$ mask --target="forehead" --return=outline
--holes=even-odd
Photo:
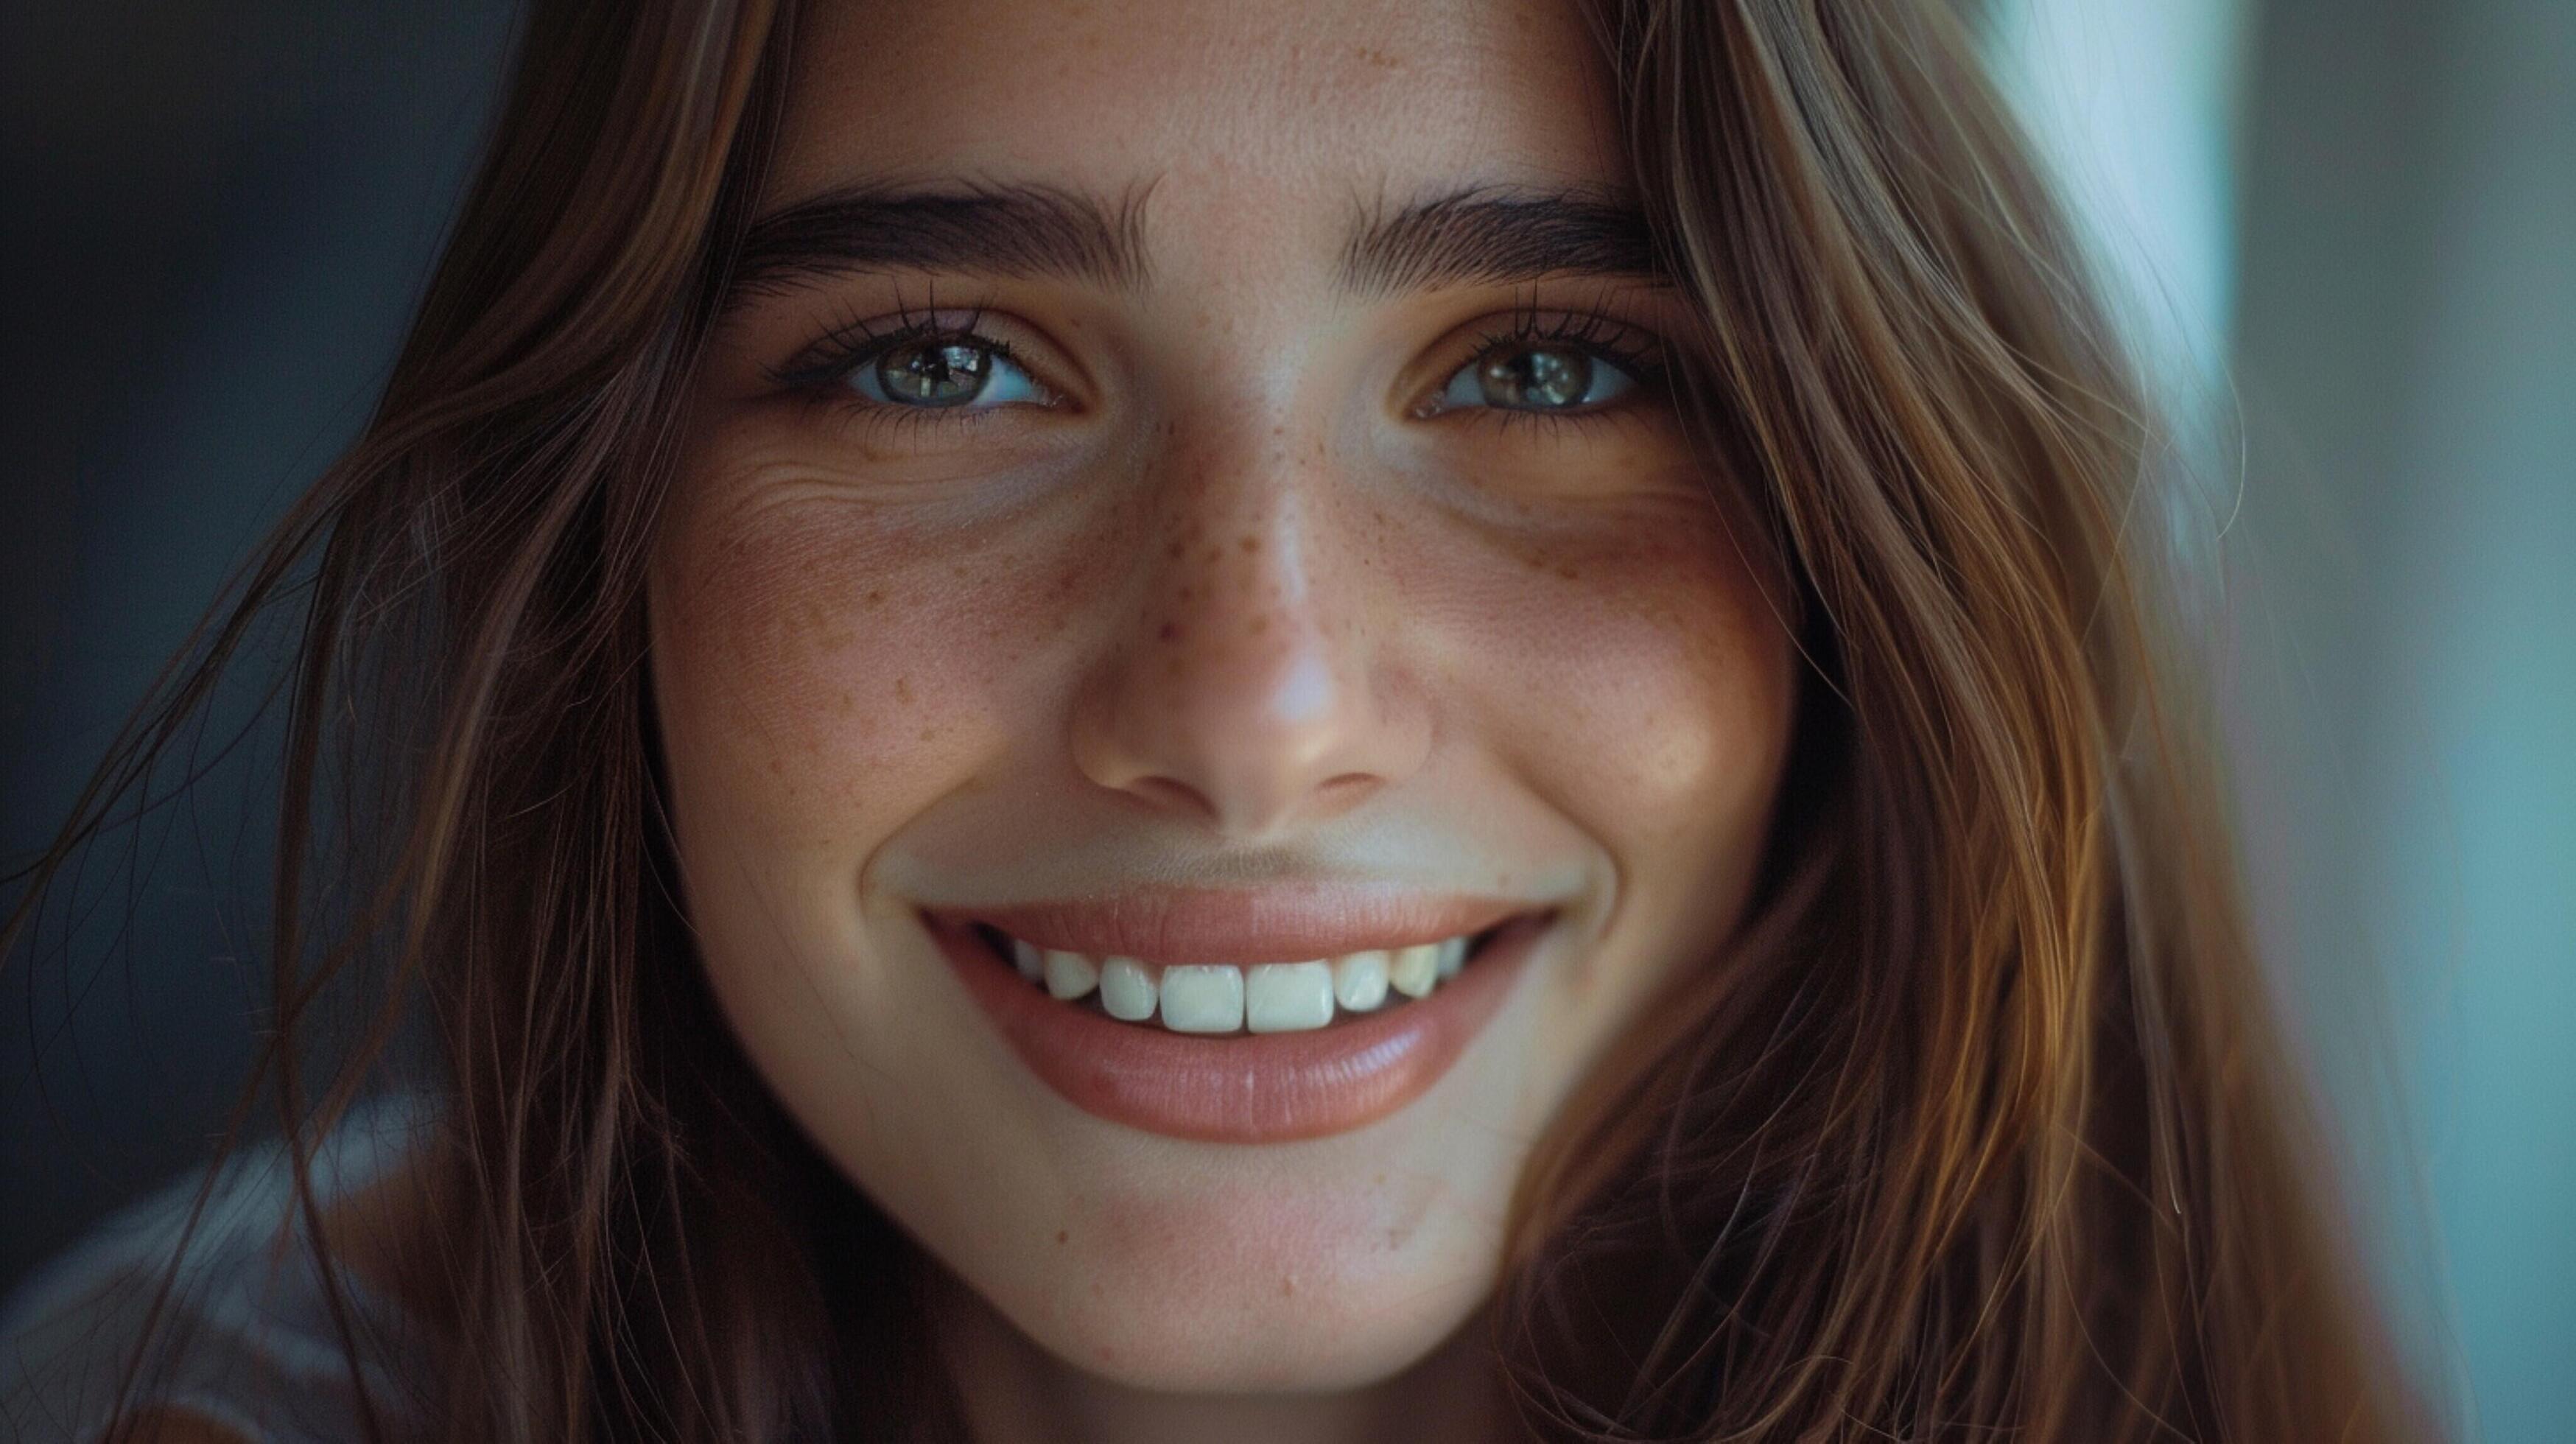
[[[936,3],[828,0],[801,15],[788,106],[768,202],[772,206],[858,179],[1033,181],[1113,195],[1150,183],[1154,228],[1198,220],[1235,226],[1283,223],[1298,208],[1350,209],[1464,181],[1607,187],[1619,180],[1603,70],[1575,0],[952,0]]]

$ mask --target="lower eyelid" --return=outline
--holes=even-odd
[[[862,442],[896,440],[908,437],[976,431],[1006,416],[1017,407],[955,408],[910,407],[873,402],[854,394],[839,396],[815,395],[810,402],[826,410],[833,425],[856,429]]]
[[[831,383],[799,393],[806,406],[823,408],[837,423],[888,436],[936,432],[965,432],[996,425],[1009,425],[1031,411],[1052,414],[1073,409],[1065,396],[1033,378],[1030,382],[1043,399],[985,406],[927,407],[875,401],[844,385]]]

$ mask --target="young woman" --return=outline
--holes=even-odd
[[[211,1182],[193,1246],[75,1268],[20,1311],[33,1383],[67,1437],[553,1440],[2427,1439],[2342,1249],[2256,981],[2198,713],[2179,675],[2144,461],[2155,439],[2067,236],[1949,12],[1931,0],[809,4],[704,4],[533,7],[516,91],[372,427],[291,517],[209,644],[114,759],[20,912],[200,700],[261,607],[300,609],[275,957],[288,1037],[335,978],[382,1000],[329,1088],[276,1051],[289,1187]],[[350,1182],[332,1129],[386,1075],[414,1091],[406,1144]]]

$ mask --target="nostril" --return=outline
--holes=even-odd
[[[1371,773],[1353,772],[1340,774],[1319,785],[1316,790],[1316,809],[1322,815],[1328,816],[1356,807],[1385,784],[1385,779]]]
[[[1128,790],[1161,808],[1194,813],[1209,818],[1217,817],[1217,810],[1211,801],[1197,789],[1179,780],[1163,776],[1148,776],[1135,779],[1128,784]]]
[[[1408,682],[1377,677],[1369,657],[1342,655],[1301,628],[1296,646],[1195,650],[1186,658],[1123,645],[1107,649],[1081,685],[1069,723],[1072,759],[1086,779],[1162,816],[1237,838],[1267,836],[1291,825],[1321,822],[1352,809],[1420,765],[1429,748],[1429,715]],[[1192,648],[1212,617],[1191,619]],[[1147,614],[1139,619],[1148,630],[1162,620]],[[1245,617],[1223,623],[1229,635]],[[1268,635],[1282,635],[1275,619]]]

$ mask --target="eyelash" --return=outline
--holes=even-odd
[[[1639,400],[1662,395],[1669,378],[1663,345],[1650,334],[1596,311],[1551,313],[1530,302],[1514,310],[1509,325],[1482,333],[1460,366],[1476,366],[1498,351],[1537,348],[1551,344],[1568,347],[1623,369],[1634,378]],[[1490,426],[1505,433],[1518,426],[1542,426],[1552,434],[1559,427],[1586,423],[1629,410],[1637,401],[1630,400],[1579,410],[1552,410],[1476,407],[1461,409],[1473,424]],[[1457,418],[1462,411],[1438,411],[1426,415],[1416,406],[1417,419]],[[1444,384],[1459,368],[1443,372]]]
[[[895,436],[923,427],[970,426],[987,417],[991,409],[890,406],[858,394],[846,383],[861,366],[872,364],[897,348],[923,341],[967,341],[1016,366],[1016,356],[1007,341],[979,334],[985,307],[979,304],[964,308],[963,321],[941,320],[935,300],[919,314],[900,304],[894,324],[881,329],[874,320],[848,314],[807,347],[787,367],[769,372],[772,383]]]
[[[901,347],[925,341],[967,341],[1008,363],[1019,364],[1009,342],[979,333],[984,306],[966,307],[963,321],[942,321],[934,305],[920,313],[900,308],[894,325],[881,328],[871,319],[847,316],[801,352],[787,367],[769,372],[772,383],[890,434],[903,435],[920,428],[973,427],[1001,408],[890,406],[856,394],[847,381],[860,368]],[[1663,347],[1647,333],[1597,312],[1547,312],[1532,304],[1514,310],[1510,324],[1483,332],[1459,366],[1473,366],[1501,349],[1560,344],[1628,371],[1644,395],[1660,394],[1668,379]],[[1616,402],[1590,409],[1565,411],[1474,406],[1428,413],[1413,407],[1417,419],[1456,422],[1460,412],[1500,431],[1526,425],[1560,426],[1584,423],[1627,409],[1634,402]],[[1454,368],[1442,374],[1444,382],[1457,373]]]

